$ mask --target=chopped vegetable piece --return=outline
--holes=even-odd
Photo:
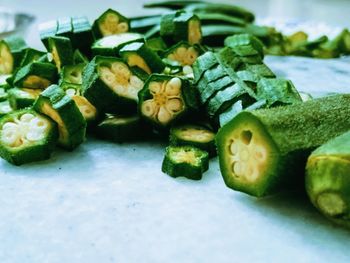
[[[89,102],[85,97],[78,95],[74,95],[70,98],[72,98],[78,107],[81,113],[88,124],[94,123],[97,120],[98,114],[96,107]]]
[[[82,84],[82,73],[86,65],[85,63],[81,63],[81,64],[72,65],[68,65],[63,67],[60,73],[60,82],[66,82],[74,84]]]
[[[262,42],[257,38],[252,35],[248,34],[238,34],[229,37],[225,39],[225,46],[227,46],[231,48],[240,56],[251,56],[258,55],[262,57],[263,59],[264,55],[264,49],[263,51],[264,46]]]
[[[32,106],[39,95],[42,91],[41,89],[33,89],[21,88],[23,89],[17,88],[13,88],[8,91],[8,99],[11,106],[14,110],[22,109],[28,107]]]
[[[33,106],[35,110],[48,116],[58,124],[59,136],[58,140],[58,144],[62,147],[68,150],[72,150],[82,143],[85,139],[86,127],[86,122],[78,107],[72,98],[67,95],[63,89],[56,85],[52,85],[42,92],[36,101]]]
[[[0,156],[9,162],[16,165],[21,165],[27,163],[49,159],[52,152],[53,152],[57,139],[57,125],[49,118],[30,109],[26,109],[13,112],[6,115],[0,119]]]
[[[204,172],[208,170],[209,166],[209,157],[207,152],[191,146],[170,146],[166,148],[166,153],[162,165],[162,171],[167,174],[173,177],[180,177],[182,176],[194,180],[200,180]]]
[[[46,49],[49,49],[49,44],[48,39],[51,37],[55,36],[58,28],[58,24],[57,20],[52,20],[42,23],[39,24],[39,28],[40,38]]]
[[[56,36],[63,37],[67,38],[72,39],[73,32],[73,28],[72,21],[71,17],[61,17],[57,19],[57,31],[55,35]]]
[[[350,179],[349,175],[350,167],[350,131],[329,141],[315,150],[309,157],[306,168],[306,176],[305,185],[309,197],[314,206],[324,215],[336,223],[350,228],[350,212],[349,208],[350,204]]]
[[[350,121],[348,117],[350,113],[350,95],[336,95],[329,97],[307,101],[299,104],[240,113],[228,123],[219,130],[216,139],[221,170],[225,183],[230,188],[260,197],[273,193],[287,187],[291,187],[302,183],[306,160],[311,151],[318,146],[350,129]]]
[[[91,26],[87,17],[83,16],[75,16],[71,18],[71,21],[73,29],[73,35],[71,39],[73,47],[79,50],[86,55],[89,56],[91,55],[91,47],[94,41],[94,37],[93,35]]]
[[[85,64],[89,63],[89,59],[83,54],[79,51],[81,50],[76,49],[73,54],[73,64],[81,64],[81,63]]]
[[[33,62],[35,62],[41,60],[46,54],[46,53],[35,49],[29,48],[27,48],[24,52],[23,58],[20,64],[20,67],[23,67]]]
[[[188,43],[184,42],[180,42],[166,51],[165,52],[164,57],[170,60],[178,62],[181,66],[192,66],[195,61],[200,54],[199,49],[194,46],[188,44]]]
[[[62,67],[66,65],[71,65],[74,63],[73,58],[73,51],[72,44],[70,39],[65,37],[60,37],[56,36],[54,37],[50,37],[49,40],[49,50],[52,55],[53,60],[59,72],[60,72]]]
[[[4,39],[0,40],[0,75],[4,75],[11,74],[15,71],[20,64],[24,54],[24,52],[27,47],[27,46],[23,39],[18,37],[9,37]]]

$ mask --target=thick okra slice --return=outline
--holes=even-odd
[[[0,103],[0,117],[4,116],[4,115],[9,113],[13,111],[13,110],[8,100],[6,100],[1,102]]]
[[[8,99],[11,106],[14,110],[22,109],[28,107],[32,106],[39,95],[42,91],[41,89],[31,89],[21,88],[23,89],[17,88],[13,88],[8,91]]]
[[[143,70],[149,74],[154,73],[158,73],[162,72],[165,67],[165,65],[157,54],[157,53],[152,50],[148,48],[146,44],[141,42],[136,42],[125,45],[119,52],[120,56],[127,62],[130,67],[134,67],[135,66]]]
[[[35,49],[29,48],[27,48],[24,53],[24,55],[22,60],[20,64],[20,67],[23,67],[33,62],[35,62],[41,60],[46,54],[46,53]]]
[[[57,31],[55,35],[55,36],[64,37],[71,39],[72,39],[73,32],[73,28],[72,21],[71,17],[61,17],[57,19]]]
[[[193,64],[200,54],[199,49],[185,42],[180,42],[166,51],[165,52],[163,56],[165,58],[169,60],[178,62],[181,66],[192,66]]]
[[[3,75],[12,74],[15,70],[20,64],[24,54],[24,52],[27,47],[27,46],[23,39],[18,37],[9,37],[4,39],[0,40],[0,75]]]
[[[14,81],[14,85],[19,88],[40,89],[44,89],[57,81],[57,68],[53,64],[49,63],[36,62],[32,62],[19,70],[16,74]]]
[[[25,109],[10,113],[1,118],[0,123],[0,155],[2,158],[15,165],[19,165],[31,162],[45,160],[49,158],[54,149],[58,137],[57,126],[51,119],[30,109]]]
[[[307,158],[311,151],[329,140],[349,130],[350,126],[349,114],[350,110],[350,95],[336,95],[329,97],[307,101],[299,104],[252,111],[244,111],[240,113],[220,129],[216,138],[216,144],[218,148],[220,167],[225,183],[230,188],[256,196],[263,196],[302,184],[304,171]]]
[[[53,60],[59,72],[60,72],[62,67],[66,65],[71,65],[74,63],[73,58],[73,49],[72,44],[70,39],[66,37],[54,36],[56,37],[50,37],[49,40],[49,51],[52,55]]]
[[[156,126],[161,127],[167,127],[177,119],[185,115],[188,111],[197,107],[196,99],[197,95],[196,90],[192,88],[188,80],[166,75],[152,74],[145,84],[143,89],[139,93],[139,111],[142,116]]]
[[[108,9],[94,22],[92,27],[95,38],[98,39],[102,37],[124,33],[128,32],[130,27],[130,23],[129,20],[118,12],[112,9]]]
[[[172,127],[170,131],[170,145],[175,146],[193,146],[208,152],[211,157],[216,155],[215,137],[215,133],[211,130],[205,127],[200,125],[190,124],[184,124],[178,125]]]
[[[63,67],[60,73],[60,82],[65,82],[75,84],[82,84],[82,74],[84,69],[86,65],[85,63],[81,63],[81,64],[72,65],[68,65]]]
[[[91,47],[94,41],[94,37],[93,35],[91,26],[87,17],[83,16],[75,16],[71,18],[72,28],[73,26],[73,34],[71,40],[74,48],[79,50],[85,54],[85,55],[90,56],[91,54]]]
[[[83,94],[101,113],[105,112],[114,113],[128,113],[135,112],[137,108],[138,92],[143,88],[144,82],[134,73],[132,69],[120,59],[111,57],[96,56],[88,65],[85,69],[83,75]]]
[[[324,215],[336,223],[350,228],[350,178],[349,174],[350,168],[350,131],[333,139],[316,149],[309,157],[307,162],[305,186],[309,197],[314,206]]]
[[[209,166],[209,157],[208,153],[195,147],[189,146],[168,146],[166,150],[165,156],[162,165],[162,171],[167,174],[173,177],[185,177],[189,179],[196,180],[200,180],[204,172],[208,170]]]
[[[134,42],[144,42],[144,38],[143,35],[136,33],[120,33],[122,34],[107,36],[102,38],[98,40],[94,43],[92,47],[92,51],[93,55],[114,56],[118,56],[119,54],[119,50],[126,45],[131,43]]]
[[[163,53],[167,48],[167,46],[163,39],[160,37],[156,37],[148,39],[146,41],[147,46],[152,50],[158,53],[159,54]]]
[[[237,34],[226,38],[224,44],[229,47],[240,56],[250,56],[259,55],[262,59],[264,56],[264,46],[262,42],[257,38],[252,35],[248,34]]]
[[[192,45],[201,43],[202,38],[201,23],[199,17],[195,14],[183,11],[176,11],[176,12],[164,15],[162,17],[160,25],[160,36],[169,44],[174,44],[180,41],[185,41]]]
[[[58,140],[58,144],[62,147],[68,150],[72,150],[82,143],[85,139],[86,127],[86,122],[78,107],[72,98],[67,95],[63,89],[56,85],[52,85],[41,93],[36,101],[33,106],[35,110],[48,116],[58,124],[59,136]]]
[[[52,20],[42,23],[39,24],[39,29],[40,39],[48,51],[49,48],[49,38],[55,36],[58,28],[58,25],[57,20]]]

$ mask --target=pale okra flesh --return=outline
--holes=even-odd
[[[49,118],[30,109],[24,109],[26,110],[15,111],[4,116],[0,121],[0,156],[12,164],[19,165],[31,162],[45,160],[49,158],[54,149],[57,138],[57,125]]]
[[[12,74],[14,66],[14,59],[11,53],[11,51],[9,47],[6,43],[5,41],[0,41],[0,75],[3,75]]]
[[[176,61],[177,62],[182,66],[192,66],[195,61],[199,55],[199,51],[194,46],[190,45],[185,42],[181,42],[173,47],[166,51],[164,57],[172,61]]]
[[[112,9],[109,9],[106,11],[94,22],[93,29],[96,38],[97,38],[124,33],[128,32],[130,27],[129,22],[129,20],[116,11]]]

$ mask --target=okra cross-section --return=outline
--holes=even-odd
[[[171,123],[185,114],[195,105],[191,104],[196,100],[196,95],[195,91],[191,86],[188,80],[166,75],[153,74],[147,81],[143,89],[139,93],[139,110],[142,116],[148,120],[156,126],[165,127],[171,124]]]
[[[78,107],[72,98],[67,95],[63,89],[56,85],[52,85],[41,93],[36,101],[33,106],[35,110],[44,114],[48,116],[58,124],[59,135],[58,142],[60,146],[68,150],[72,150],[82,143],[85,139],[86,127],[86,122]]]
[[[138,97],[138,92],[143,88],[144,84],[143,80],[136,75],[132,69],[120,59],[111,57],[96,56],[88,65],[85,69],[83,75],[83,83],[82,87],[84,96],[101,112],[118,113],[125,113],[136,112]]]
[[[195,147],[189,146],[170,146],[166,148],[166,153],[162,165],[162,171],[167,174],[173,177],[184,177],[195,180],[200,180],[204,172],[208,170],[209,166],[209,158],[208,153]]]
[[[58,72],[60,72],[62,67],[66,65],[71,65],[74,63],[73,58],[73,49],[72,44],[70,39],[66,37],[56,36],[49,38],[49,50],[52,56],[54,62],[58,70]]]
[[[178,62],[181,66],[192,66],[195,61],[199,55],[199,50],[194,46],[188,44],[188,43],[184,42],[180,42],[166,51],[164,55],[164,57],[170,60]]]
[[[6,114],[0,121],[0,156],[12,164],[19,165],[31,162],[48,159],[54,149],[57,139],[57,125],[49,118],[30,109],[25,109]]]

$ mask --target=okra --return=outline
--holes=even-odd
[[[73,49],[71,41],[69,38],[56,36],[54,37],[50,37],[48,41],[49,41],[49,51],[52,55],[53,60],[58,70],[58,72],[60,72],[62,67],[66,65],[71,65],[74,63],[73,58]]]
[[[160,57],[144,43],[140,42],[136,42],[125,45],[119,52],[120,56],[125,60],[130,67],[137,67],[149,74],[154,73],[158,73],[162,72],[165,66]]]
[[[128,32],[130,28],[130,25],[129,20],[118,12],[112,9],[108,9],[97,19],[94,22],[92,27],[95,38],[98,39],[102,37],[124,33]]]
[[[79,50],[86,55],[89,56],[91,55],[91,47],[94,41],[94,37],[93,35],[91,26],[87,17],[83,16],[80,16],[76,17],[76,16],[71,18],[71,21],[73,29],[73,35],[71,40],[74,48]]]
[[[19,88],[13,88],[8,91],[8,98],[11,108],[15,110],[26,108],[32,106],[37,98],[39,97],[39,95],[42,91],[41,89],[37,89]]]
[[[216,154],[215,137],[215,133],[211,130],[201,125],[187,124],[176,125],[171,128],[170,133],[170,145],[175,146],[191,146],[196,147],[204,151],[208,152],[211,157],[215,156]]]
[[[6,100],[1,102],[0,103],[0,117],[1,117],[13,111],[13,110],[8,100]]]
[[[152,50],[158,53],[163,52],[167,49],[167,46],[163,39],[160,37],[154,37],[156,38],[151,38],[146,40],[146,45]]]
[[[200,52],[198,48],[189,44],[186,42],[180,42],[167,50],[166,50],[163,56],[167,59],[169,60],[178,62],[181,66],[192,66],[195,61],[200,54]]]
[[[166,75],[152,74],[146,82],[143,89],[139,93],[139,111],[142,117],[146,119],[156,127],[162,128],[167,127],[188,113],[198,108],[197,95],[196,91],[192,86],[188,80]]]
[[[136,112],[138,99],[138,93],[143,87],[144,83],[123,60],[117,58],[109,57],[96,56],[86,67],[83,73],[83,95],[102,113],[108,112],[109,113],[125,113]]]
[[[40,89],[44,89],[57,81],[57,69],[54,65],[50,63],[32,62],[19,70],[16,74],[14,81],[14,85],[19,88]]]
[[[20,64],[24,54],[24,52],[27,47],[26,43],[25,42],[22,38],[16,37],[10,37],[0,40],[0,75],[4,75],[11,74],[15,71]]]
[[[241,191],[251,195],[260,197],[274,193],[283,189],[301,184],[303,180],[304,170],[308,155],[318,146],[350,129],[350,121],[348,117],[350,113],[350,95],[341,94],[296,104],[267,109],[251,111],[244,111],[240,113],[220,129],[216,137],[221,172],[227,186],[235,190]]]
[[[79,64],[83,63],[85,64],[89,63],[89,59],[83,54],[81,53],[79,49],[76,49],[73,54],[73,64]]]
[[[233,51],[239,55],[240,56],[252,56],[257,55],[263,58],[264,56],[264,46],[262,42],[257,38],[252,35],[248,34],[238,34],[229,37],[225,39],[224,44],[229,47],[233,49]]]
[[[350,228],[350,179],[349,175],[350,167],[350,132],[345,133],[329,141],[315,150],[309,157],[307,162],[306,171],[305,187],[309,197],[314,206],[324,215],[336,223]]]
[[[25,109],[23,110],[15,111],[6,115],[0,119],[0,155],[2,158],[15,165],[21,165],[27,163],[49,159],[52,152],[53,152],[57,138],[57,125],[50,119],[43,115],[38,113],[31,109]]]
[[[63,89],[56,85],[51,85],[39,95],[38,99],[35,102],[33,107],[36,111],[48,116],[57,123],[59,132],[58,143],[60,146],[68,150],[72,150],[82,143],[85,139],[86,127],[86,122],[78,107],[72,98],[67,95]]]
[[[71,17],[61,17],[57,19],[57,30],[55,36],[69,38],[71,41],[73,34],[73,28],[72,21]]]
[[[68,65],[63,67],[60,73],[60,82],[66,82],[74,84],[82,84],[82,72],[86,65],[85,63],[80,63],[82,64]]]
[[[46,49],[49,49],[49,46],[48,39],[55,36],[58,28],[58,25],[57,20],[52,20],[42,23],[39,24],[39,30],[40,38]]]
[[[180,177],[182,176],[194,180],[200,180],[204,172],[208,170],[209,166],[209,157],[208,153],[195,147],[189,146],[168,146],[166,150],[165,156],[162,165],[162,171],[167,174],[173,177]]]

